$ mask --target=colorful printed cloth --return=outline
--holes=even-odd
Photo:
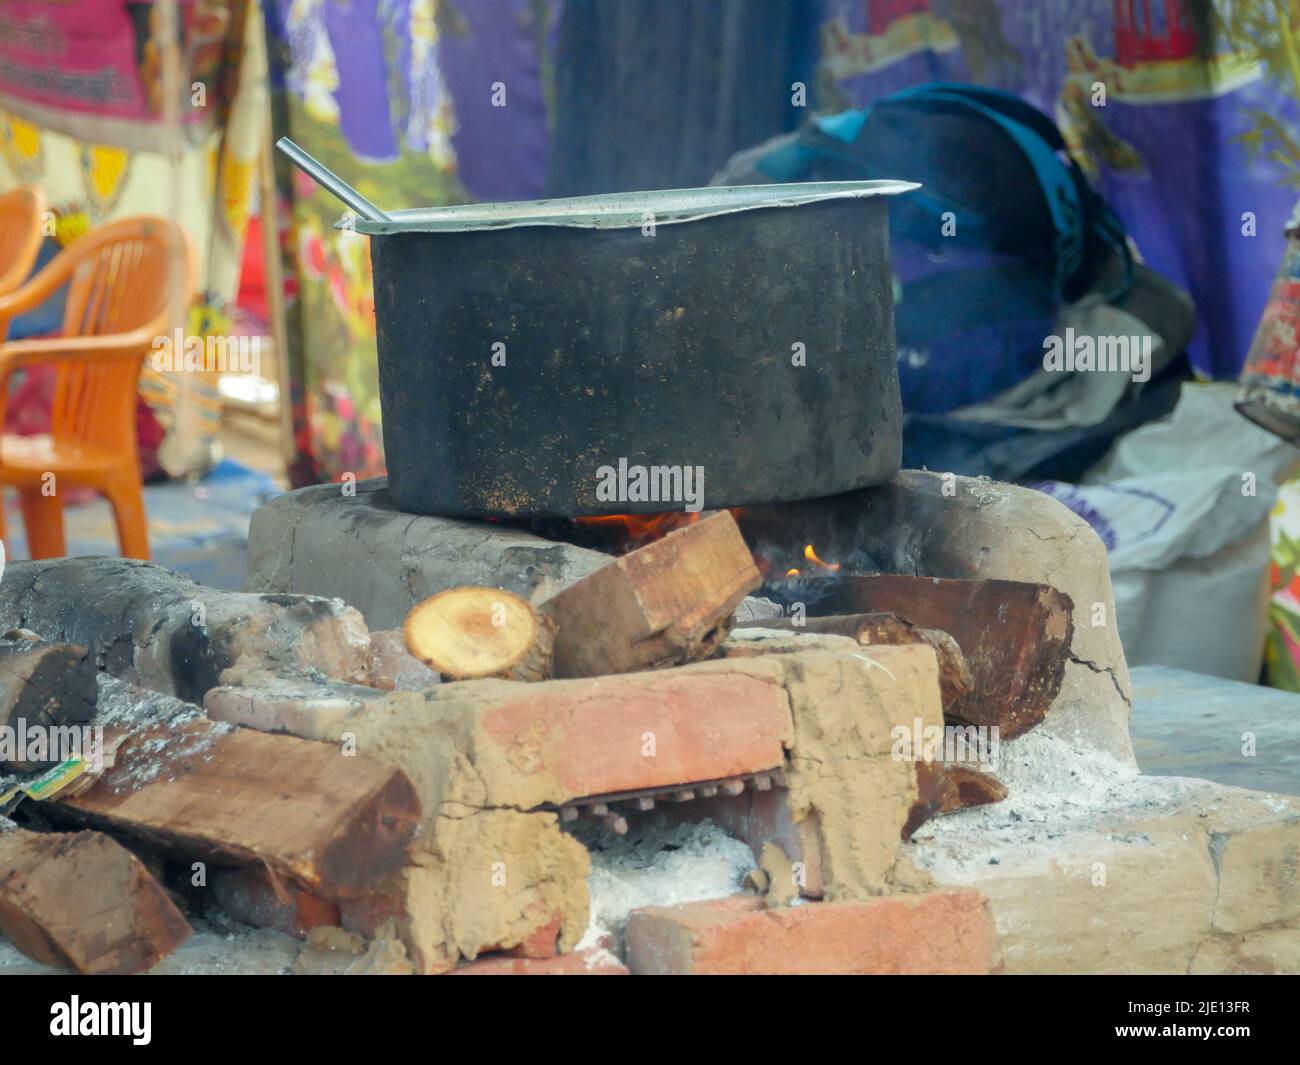
[[[27,183],[41,186],[55,214],[56,240],[65,245],[95,225],[139,213],[173,215],[192,237],[200,262],[199,294],[190,312],[190,334],[227,334],[239,280],[242,244],[263,137],[266,108],[265,55],[257,0],[180,0],[183,145],[174,169],[163,111],[159,10],[153,0],[9,0],[0,10],[0,192]],[[189,374],[185,380],[145,365],[140,391],[168,433],[172,445],[163,444],[164,463],[173,475],[209,466],[221,408],[212,374]]]
[[[543,193],[549,143],[550,42],[560,0],[351,0],[268,0],[266,8],[278,132],[289,136],[377,204],[388,210],[480,200],[537,198]],[[281,192],[291,207],[291,231],[285,237],[287,311],[296,439],[302,460],[293,477],[299,483],[384,473],[368,238],[333,228],[343,212],[340,204],[300,173],[280,163]]]
[[[1190,351],[1194,366],[1207,377],[1234,379],[1241,368],[1283,244],[1283,230],[1300,177],[1300,36],[1278,31],[1278,12],[1295,6],[1259,0],[808,0],[805,18],[816,21],[821,44],[816,68],[807,70],[808,112],[832,113],[929,80],[970,81],[1014,91],[1055,117],[1070,145],[1154,269],[1193,295],[1201,322]],[[508,200],[544,196],[556,114],[554,105],[562,0],[266,0],[279,127],[385,209],[428,206],[471,199]],[[383,463],[365,240],[331,229],[342,211],[336,201],[285,171],[281,189],[292,206],[290,353],[297,393],[299,443],[308,453],[307,476],[379,473]],[[656,15],[655,49],[689,49],[690,4],[671,5]],[[778,89],[766,83],[716,94],[731,107]],[[681,62],[733,69],[697,45]],[[570,17],[587,18],[599,8],[592,0],[571,0]],[[654,83],[664,108],[688,106]],[[648,130],[630,122],[616,135],[644,139]],[[690,112],[669,125],[689,131]],[[651,48],[638,37],[623,46]],[[570,171],[583,155],[563,160]]]

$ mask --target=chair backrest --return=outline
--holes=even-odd
[[[39,253],[43,240],[42,223],[47,203],[41,190],[33,186],[24,186],[0,196],[0,295],[8,293],[19,287],[28,277]]]
[[[143,343],[115,358],[60,362],[52,412],[52,433],[56,439],[69,439],[134,452],[136,392],[144,357],[150,353],[154,336],[169,336],[184,319],[174,320],[170,307],[186,313],[194,293],[195,265],[192,245],[182,228],[161,217],[134,217],[111,222],[85,235],[62,252],[72,260],[64,322],[64,335],[88,337],[143,332]]]

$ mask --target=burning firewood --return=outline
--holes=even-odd
[[[261,861],[272,872],[332,901],[366,892],[401,865],[419,819],[419,803],[411,783],[401,770],[360,755],[347,757],[335,746],[211,722],[196,706],[103,677],[96,724],[126,734],[111,766],[89,789],[73,797],[41,804],[50,817],[107,829],[143,839],[181,860],[201,860],[219,868]]]
[[[554,675],[561,678],[585,677],[677,666],[709,657],[731,629],[733,612],[742,599],[762,582],[760,574],[732,516],[724,510],[621,557],[546,600],[541,607],[557,624],[554,648]]]
[[[892,613],[860,614],[794,618],[787,617],[766,619],[740,623],[741,628],[757,627],[820,635],[846,636],[863,645],[927,644],[935,650],[939,665],[939,675],[942,703],[946,709],[958,698],[972,691],[973,681],[958,644],[947,632],[921,628],[902,616]]]
[[[1072,604],[1068,596],[1047,585],[1005,580],[961,580],[899,575],[842,576],[826,580],[826,594],[818,600],[819,607],[830,612],[896,613],[918,626],[951,634],[958,644],[973,682],[973,689],[944,707],[946,716],[978,726],[998,726],[1002,740],[1016,738],[1042,721],[1061,687],[1073,637]]]
[[[95,663],[83,646],[42,642],[31,633],[11,633],[0,639],[0,725],[24,734],[57,726],[86,724],[94,716],[97,696]],[[0,766],[26,773],[53,765],[51,758],[31,758],[16,750],[6,761],[6,750],[0,745]],[[48,742],[42,745],[48,753]]]
[[[410,654],[444,676],[456,680],[490,677],[524,681],[546,680],[550,672],[555,623],[517,595],[499,589],[467,586],[444,591],[427,599],[409,611],[404,627],[405,641]]]
[[[25,831],[0,818],[0,931],[25,955],[43,964],[71,968],[83,974],[131,974],[146,971],[187,939],[192,931],[171,899],[138,858],[111,838],[98,832],[40,833]]]

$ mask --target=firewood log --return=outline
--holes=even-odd
[[[137,857],[110,837],[97,832],[39,833],[25,831],[0,818],[0,931],[24,954],[40,963],[70,968],[85,974],[133,974],[149,969],[188,938],[192,931],[170,898]]]
[[[677,666],[709,657],[731,629],[733,612],[746,595],[761,584],[760,574],[732,516],[724,510],[621,557],[544,601],[541,608],[555,621],[554,672],[557,678],[576,678]]]
[[[84,647],[33,640],[0,638],[0,727],[9,727],[14,737],[60,726],[86,725],[94,716],[97,694],[95,663]],[[33,772],[54,764],[47,731],[45,749],[49,757],[31,758],[16,750],[9,760],[4,760],[4,747],[0,747],[0,765],[21,772]]]
[[[40,804],[48,816],[136,837],[179,859],[229,867],[260,861],[275,874],[298,883],[316,895],[335,900],[366,892],[403,864],[420,815],[419,800],[403,771],[361,755],[346,756],[337,746],[238,728],[209,720],[200,709],[160,693],[144,691],[112,678],[101,677],[99,725],[126,733],[112,765],[83,793]]]
[[[854,639],[861,645],[882,644],[889,645],[924,643],[934,648],[938,660],[942,704],[946,708],[961,696],[972,691],[973,681],[957,643],[948,633],[938,630],[921,628],[895,612],[798,618],[785,617],[741,622],[738,627],[788,630],[803,633],[844,636]]]
[[[1069,597],[1048,585],[1005,580],[963,580],[884,574],[867,576],[842,576],[825,580],[826,591],[817,604],[829,613],[897,613],[915,625],[949,633],[959,646],[973,682],[972,690],[945,707],[946,717],[978,726],[998,726],[1001,740],[1016,738],[1042,721],[1061,687],[1073,637],[1072,603]]]
[[[145,562],[119,558],[60,558],[10,564],[0,585],[0,631],[22,623],[49,641],[86,647],[99,670],[196,703],[219,682],[222,671],[237,664],[275,670],[317,670],[334,679],[362,684],[369,669],[369,634],[359,613],[339,601],[310,596],[248,594],[204,587],[179,574]]]
[[[440,592],[414,607],[405,619],[404,634],[409,653],[446,678],[460,680],[490,677],[523,681],[546,680],[550,673],[555,623],[517,595],[502,590],[476,586],[467,586]]]

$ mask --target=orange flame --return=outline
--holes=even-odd
[[[664,512],[649,514],[628,514],[581,516],[573,518],[578,523],[597,526],[621,527],[628,541],[634,543],[646,543],[659,538],[674,530],[697,522],[700,516],[699,512]]]
[[[828,563],[819,558],[815,552],[812,544],[806,544],[804,551],[804,556],[806,560],[811,562],[818,567],[832,572],[838,571],[840,567],[840,563]]]

